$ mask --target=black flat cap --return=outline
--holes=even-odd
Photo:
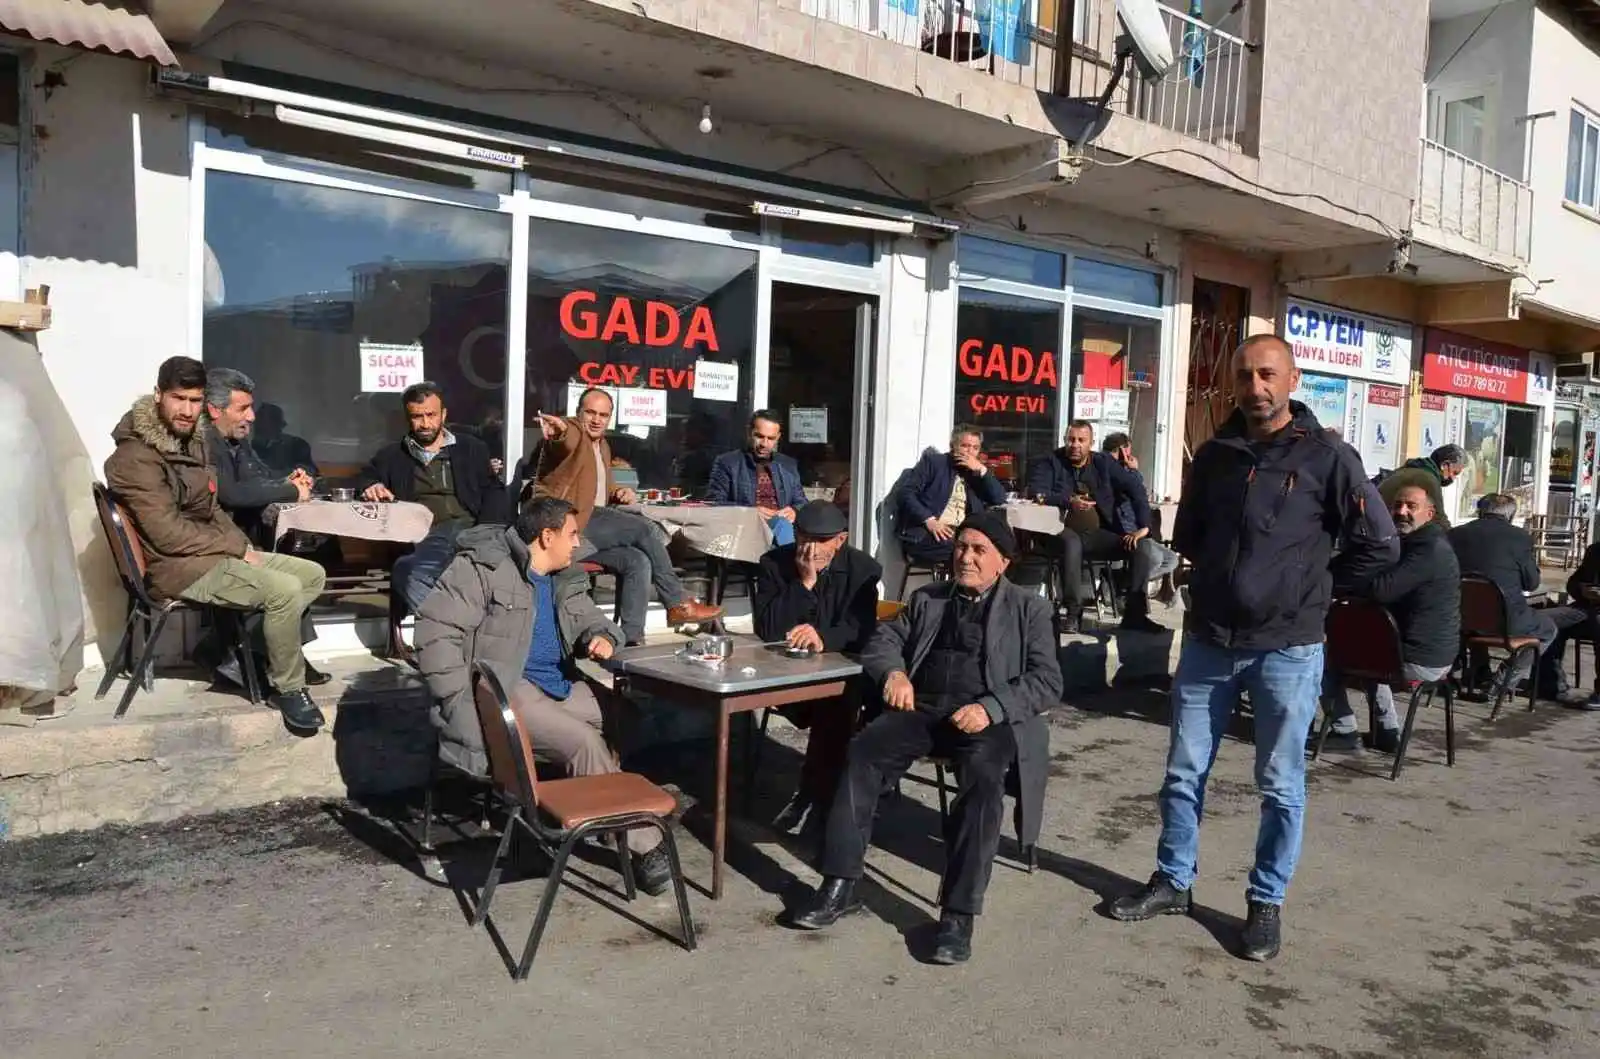
[[[843,512],[832,503],[822,502],[813,502],[802,506],[796,514],[795,528],[798,533],[816,537],[831,537],[847,530],[847,521]]]
[[[958,532],[972,530],[985,536],[1006,559],[1014,559],[1018,551],[1017,540],[1003,514],[987,510],[967,516]]]

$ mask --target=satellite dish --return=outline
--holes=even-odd
[[[1157,0],[1116,0],[1116,12],[1127,33],[1118,39],[1118,59],[1126,52],[1137,62],[1143,75],[1150,80],[1160,80],[1175,61],[1168,28],[1162,17]]]

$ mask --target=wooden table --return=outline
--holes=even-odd
[[[637,689],[674,705],[713,710],[717,713],[716,764],[711,898],[718,901],[722,895],[726,846],[731,718],[735,715],[843,695],[848,680],[863,671],[859,663],[840,654],[823,654],[806,658],[790,658],[782,649],[765,647],[753,637],[735,637],[733,655],[721,666],[709,667],[679,657],[677,645],[656,645],[622,650],[603,664],[618,675],[618,690]]]

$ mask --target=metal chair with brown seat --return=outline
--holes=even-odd
[[[1396,781],[1402,769],[1420,706],[1429,706],[1440,691],[1444,698],[1447,765],[1455,765],[1454,689],[1449,674],[1436,681],[1415,681],[1406,676],[1401,633],[1390,611],[1371,600],[1341,599],[1331,606],[1325,627],[1325,665],[1339,676],[1341,685],[1367,691],[1370,697],[1380,683],[1393,689],[1409,688],[1412,692],[1389,779]],[[1312,757],[1315,761],[1320,755],[1333,724],[1333,713],[1326,709]],[[1369,706],[1369,731],[1375,730],[1375,704]]]
[[[128,673],[129,681],[114,714],[118,719],[126,713],[138,688],[153,689],[153,672],[156,647],[171,615],[186,610],[209,613],[217,624],[230,626],[223,642],[233,644],[251,703],[261,702],[253,652],[243,618],[246,612],[211,604],[203,605],[180,599],[157,601],[149,591],[146,560],[137,534],[132,531],[126,509],[106,485],[97,481],[92,485],[97,514],[128,598],[129,612],[122,636],[113,654],[105,661],[105,673],[93,697],[102,700],[119,674]],[[135,632],[140,646],[135,652]]]
[[[635,773],[617,773],[539,782],[536,775],[533,748],[526,730],[511,707],[501,683],[483,663],[474,663],[473,694],[489,766],[493,793],[511,810],[471,925],[484,923],[515,834],[525,831],[552,860],[552,868],[524,950],[514,973],[518,981],[527,978],[574,847],[589,834],[614,836],[628,901],[637,896],[625,832],[652,828],[661,834],[667,851],[680,922],[682,945],[692,952],[697,945],[676,843],[667,819],[677,806],[673,795]]]
[[[1515,636],[1510,633],[1509,602],[1499,585],[1491,579],[1467,574],[1461,581],[1461,617],[1464,654],[1475,648],[1484,652],[1501,651],[1507,652],[1494,678],[1495,697],[1489,718],[1492,722],[1497,716],[1504,700],[1512,690],[1512,679],[1518,659],[1525,655],[1530,659],[1528,685],[1528,710],[1532,712],[1537,698],[1540,643],[1535,636]]]

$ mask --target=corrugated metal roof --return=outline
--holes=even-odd
[[[130,55],[168,66],[177,65],[173,53],[147,13],[135,3],[118,0],[0,0],[0,27],[42,41]]]

